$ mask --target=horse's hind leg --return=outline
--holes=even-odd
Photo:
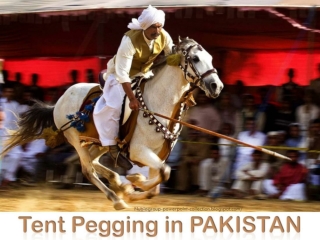
[[[99,178],[94,168],[91,163],[91,157],[89,152],[88,149],[82,148],[77,140],[75,140],[73,145],[76,149],[79,155],[82,168],[82,172],[87,178],[87,179],[100,189],[102,192],[106,194],[107,198],[113,202],[113,205],[116,210],[120,210],[128,207],[126,203],[120,198],[115,194],[115,192],[108,188]]]
[[[93,159],[92,164],[93,165],[95,170],[105,178],[109,181],[110,186],[109,187],[114,191],[115,191],[118,196],[124,194],[126,195],[131,192],[134,191],[133,187],[129,184],[123,184],[120,179],[119,174],[111,170],[100,163],[100,156],[104,154],[107,150],[103,148],[101,150],[99,147],[93,146],[90,149],[90,153]]]

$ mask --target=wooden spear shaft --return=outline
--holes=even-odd
[[[160,117],[174,122],[196,130],[207,134],[216,136],[220,138],[223,138],[244,146],[250,147],[270,155],[287,160],[290,160],[291,162],[291,159],[283,155],[267,149],[257,146],[256,146],[240,141],[237,139],[212,131],[193,125],[186,122],[180,121],[164,115],[148,110],[147,110],[140,108],[140,110]]]

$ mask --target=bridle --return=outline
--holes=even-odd
[[[188,82],[194,84],[196,88],[200,86],[200,81],[207,76],[213,73],[217,73],[217,70],[214,68],[211,69],[202,74],[199,73],[199,72],[194,65],[189,54],[192,48],[197,47],[198,47],[201,52],[203,50],[202,46],[198,44],[193,44],[195,45],[191,45],[186,49],[181,49],[183,55],[185,59],[185,63],[183,67],[180,62],[179,67],[183,70],[185,78]],[[194,75],[187,71],[188,67],[188,64],[192,70],[194,74]],[[193,80],[193,82],[188,81],[187,76]]]

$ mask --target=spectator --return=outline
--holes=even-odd
[[[197,105],[192,108],[188,111],[187,120],[191,119],[196,121],[198,126],[212,131],[217,131],[220,129],[221,123],[221,119],[219,114],[216,108],[211,104],[211,100],[207,97],[203,91],[199,91],[196,97],[196,99]],[[183,131],[183,135],[187,134],[186,133],[184,128]]]
[[[298,123],[292,123],[290,124],[289,125],[288,137],[287,140],[285,142],[286,146],[291,147],[299,147],[301,144],[303,140],[303,136],[302,136],[300,128],[300,124]]]
[[[274,103],[271,102],[271,96],[274,90],[274,88],[273,86],[269,86],[267,87],[263,87],[260,89],[259,90],[259,95],[261,96],[261,100],[259,105],[257,106],[258,110],[258,115],[262,113],[263,113],[265,118],[264,127],[262,130],[262,132],[266,133],[273,130],[274,128],[274,120],[276,111],[276,107]]]
[[[200,195],[205,196],[208,194],[209,190],[215,191],[218,186],[223,185],[223,182],[225,178],[225,174],[227,170],[227,164],[229,160],[230,159],[222,158],[220,154],[219,146],[215,145],[212,145],[210,149],[211,151],[210,157],[205,159],[200,162],[199,169],[199,186],[200,192],[199,190]]]
[[[245,91],[245,86],[242,80],[238,79],[240,80],[237,80],[234,86],[232,86],[232,91],[233,89],[231,96],[231,101],[233,106],[238,110],[242,109],[243,107],[243,95]]]
[[[261,132],[256,130],[256,124],[254,118],[247,118],[245,122],[246,122],[246,131],[240,132],[237,139],[246,143],[258,146],[262,146],[265,142],[266,138],[265,134]],[[238,146],[236,152],[235,160],[232,173],[232,179],[236,179],[236,172],[249,162],[251,162],[251,155],[254,150],[253,148]]]
[[[96,83],[96,81],[93,69],[86,69],[86,78],[88,83]]]
[[[296,122],[295,115],[295,111],[294,113],[293,108],[290,101],[288,97],[286,97],[280,102],[280,106],[277,109],[275,114],[274,125],[275,123],[274,128],[273,130],[280,131],[287,131],[290,124]]]
[[[13,130],[17,129],[17,125],[16,124],[17,120],[17,116],[19,116],[20,110],[20,106],[18,102],[14,100],[14,90],[12,85],[13,84],[8,82],[4,85],[3,90],[3,96],[0,100],[0,102],[2,106],[4,111],[5,117],[3,124],[5,129]]]
[[[14,97],[14,99],[21,104],[20,100],[22,99],[22,96],[26,87],[21,81],[22,81],[22,77],[20,72],[17,72],[15,75],[15,82],[13,82],[14,94],[15,92]]]
[[[234,159],[235,151],[235,144],[231,141],[224,138],[219,138],[217,144],[218,142],[219,148],[219,154],[221,158],[226,160],[226,170],[224,174],[224,183],[229,184],[231,180],[231,174],[232,160]],[[221,130],[221,134],[234,138],[234,126],[230,123],[223,123],[222,126]]]
[[[314,186],[316,186],[315,192],[313,192],[317,200],[320,200],[320,155],[319,151],[320,147],[320,119],[318,118],[314,120],[313,120],[310,126],[309,134],[308,139],[308,145],[307,147],[309,151],[307,152],[306,159],[306,166],[309,170],[309,183]]]
[[[247,118],[251,118],[255,119],[255,123],[257,131],[262,131],[264,127],[265,119],[265,114],[262,112],[259,113],[256,105],[254,96],[250,94],[246,94],[244,98],[244,104],[242,110],[237,112],[236,117],[235,133],[237,134],[242,131],[245,131],[246,127],[246,120]]]
[[[279,100],[281,101],[282,100],[285,98],[288,98],[290,102],[291,101],[293,100],[294,91],[299,88],[299,85],[294,82],[293,79],[295,75],[295,71],[293,68],[289,68],[287,74],[289,81],[281,85],[281,95]]]
[[[315,104],[319,107],[320,107],[320,96],[319,98],[320,94],[320,63],[318,63],[317,66],[317,70],[318,74],[317,78],[313,79],[310,80],[309,88],[312,92],[315,100]]]
[[[39,79],[39,75],[35,73],[34,72],[31,76],[31,86],[29,88],[30,93],[31,91],[32,97],[32,98],[37,100],[44,101],[44,89],[38,85]]]
[[[219,102],[217,108],[219,114],[221,118],[221,123],[229,123],[233,125],[231,126],[235,126],[236,120],[236,110],[234,106],[232,105],[229,92],[223,92],[219,98]],[[220,130],[222,126],[219,126],[219,128]]]
[[[8,154],[4,156],[2,169],[3,173],[3,180],[1,185],[2,189],[7,189],[11,187],[16,185],[17,181],[17,173],[19,169],[23,173],[21,181],[22,185],[32,186],[35,184],[36,174],[36,167],[39,155],[43,153],[46,147],[44,139],[39,139],[23,145],[20,145],[11,150]]]
[[[266,178],[268,179],[272,179],[274,175],[278,172],[281,167],[283,163],[282,159],[281,159],[269,154],[265,154],[264,158],[269,165],[269,172]],[[279,132],[275,131],[272,131],[267,133],[267,141],[266,145],[271,147],[280,147],[280,141]],[[281,149],[274,149],[274,151],[275,151],[280,154],[285,155],[285,151]],[[273,150],[272,148],[270,149]]]
[[[190,128],[187,129],[188,137],[187,136],[188,142],[184,143],[183,144],[180,161],[177,172],[176,191],[178,193],[196,192],[199,188],[198,173],[199,175],[199,165],[202,160],[208,158],[209,145],[202,143],[207,141],[207,138],[203,137],[202,134],[195,130]],[[190,124],[197,125],[197,122],[194,120],[189,120]],[[195,142],[199,142],[199,144],[195,144]]]
[[[307,132],[309,128],[309,123],[313,120],[317,118],[319,114],[319,107],[315,105],[313,100],[312,97],[311,91],[307,91],[305,94],[304,99],[304,104],[300,106],[297,108],[295,113],[297,122],[299,123],[301,128],[301,132],[303,136],[306,136],[308,132]]]
[[[298,163],[299,153],[297,150],[288,150],[287,155],[291,160],[284,163],[279,172],[275,175],[273,179],[268,179],[264,180],[263,185],[264,191],[270,198],[274,198],[284,200],[306,200],[305,188],[305,184],[307,175],[307,170],[302,164]]]
[[[266,176],[268,172],[269,168],[269,164],[264,162],[262,157],[263,153],[257,150],[254,150],[251,155],[252,161],[246,164],[239,169],[236,173],[237,179],[234,183],[232,187],[232,194],[238,198],[244,198],[242,197],[262,199],[261,192],[262,194],[262,183]]]

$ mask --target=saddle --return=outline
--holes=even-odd
[[[90,90],[87,95],[79,111],[81,116],[81,112],[85,112],[88,116],[86,121],[82,121],[83,127],[82,131],[80,131],[79,139],[82,147],[87,147],[93,144],[101,146],[101,143],[99,139],[99,135],[95,126],[92,114],[93,114],[93,109],[98,96],[99,98],[102,94],[102,90],[101,86],[97,85]],[[118,145],[123,153],[129,156],[129,147],[136,125],[139,111],[132,111],[129,107],[129,99],[125,96],[122,107],[122,111],[120,119],[119,135],[117,139]],[[182,112],[183,112],[190,107],[196,105],[191,91],[181,97],[180,102],[176,106],[171,117],[178,119],[181,117]],[[166,137],[163,145],[161,151],[157,154],[160,159],[166,160],[170,153],[174,144],[177,139],[173,141],[172,139]],[[132,89],[135,93],[139,85],[139,94],[143,94],[144,87],[146,82],[139,78],[137,78],[132,81],[133,85]],[[172,121],[167,128],[168,132],[172,132],[174,125]],[[145,112],[143,115],[145,118],[149,116]],[[135,163],[139,166],[142,166],[138,163]],[[102,78],[102,74],[98,77]],[[105,82],[98,79],[103,83]],[[161,132],[159,131],[156,129],[157,132]]]
[[[82,121],[83,126],[82,129],[76,128],[80,131],[79,138],[82,147],[87,147],[93,144],[100,146],[102,146],[99,139],[99,135],[94,123],[93,115],[93,111],[95,103],[102,94],[101,86],[97,85],[90,90],[87,95],[84,99],[85,99],[81,106],[79,111],[80,115],[85,114],[87,115],[87,119],[84,121]],[[129,106],[129,100],[127,96],[125,96],[123,101],[122,108],[122,112],[120,118],[120,127],[119,136],[117,140],[121,148],[126,144],[129,143],[132,137],[134,129],[136,124],[137,118],[139,111],[132,112]],[[77,127],[75,123],[73,127]]]

